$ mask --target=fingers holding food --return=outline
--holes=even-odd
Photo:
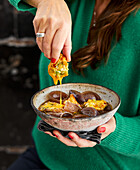
[[[65,43],[64,42],[63,53],[66,57],[68,62],[72,61],[71,60],[71,51],[72,47],[71,36],[71,29],[68,34],[68,38],[67,36]]]
[[[53,38],[51,46],[51,59],[53,59],[54,61],[54,58],[56,63],[58,61],[62,48],[63,50],[65,40],[67,35],[67,31],[63,28],[61,28],[57,30]]]
[[[57,62],[60,53],[62,49],[66,47],[66,46],[70,46],[71,49],[71,15],[67,5],[65,2],[66,1],[61,0],[55,1],[56,0],[52,0],[50,1],[43,1],[39,2],[37,6],[37,10],[36,15],[33,21],[33,22],[35,33],[45,33],[45,37],[38,37],[36,40],[38,45],[40,49],[44,54],[45,56],[53,61]],[[64,52],[66,55],[67,61],[70,61],[70,50],[71,52],[70,48],[69,50],[64,51]]]

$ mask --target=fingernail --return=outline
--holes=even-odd
[[[70,62],[71,61],[71,57],[70,57],[68,62]]]
[[[55,57],[54,59],[53,57],[51,60],[52,63],[55,63],[56,61]]]
[[[73,138],[73,136],[69,135],[68,135],[72,140]]]
[[[102,133],[106,131],[106,128],[105,127],[101,127],[100,130],[101,134]]]
[[[58,138],[58,135],[54,134],[57,138]]]

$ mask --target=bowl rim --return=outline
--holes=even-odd
[[[31,98],[31,104],[32,108],[38,112],[43,115],[44,118],[51,118],[62,119],[66,121],[75,121],[84,120],[82,121],[93,119],[97,119],[101,117],[106,114],[108,115],[108,114],[120,106],[121,102],[120,96],[113,90],[104,86],[95,84],[85,83],[65,83],[61,85],[55,85],[47,87],[37,91]],[[114,108],[114,109],[110,111],[100,115],[98,115],[94,117],[76,118],[77,119],[73,118],[67,118],[57,117],[52,115],[46,114],[43,112],[42,112],[36,108],[33,102],[34,98],[37,94],[42,92],[44,90],[54,87],[58,87],[66,85],[76,85],[74,84],[79,85],[83,85],[90,86],[88,85],[92,86],[91,85],[103,88],[109,90],[114,93],[115,93],[118,98],[118,103]],[[37,113],[36,114],[40,117]]]

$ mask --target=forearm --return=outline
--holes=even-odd
[[[139,156],[140,158],[140,131],[138,130],[140,125],[140,116],[132,117],[125,117],[121,115],[118,113],[115,114],[117,126],[116,124],[116,130],[107,137],[101,142],[101,146],[107,147],[108,148],[118,153],[129,156],[136,157],[134,156]]]

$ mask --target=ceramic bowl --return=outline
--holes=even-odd
[[[93,130],[99,126],[105,123],[112,118],[112,117],[118,109],[120,105],[120,98],[117,93],[112,90],[102,86],[90,84],[82,83],[70,83],[68,84],[58,85],[49,87],[44,89],[40,91],[35,94],[34,95],[31,100],[31,104],[34,110],[38,116],[42,119],[48,124],[58,129],[65,131],[89,131]],[[76,90],[80,92],[88,91],[92,91],[96,93],[104,100],[111,104],[113,108],[114,109],[110,111],[101,115],[95,117],[81,118],[76,119],[68,118],[61,118],[55,117],[51,115],[48,115],[38,110],[39,106],[44,102],[47,100],[47,94],[51,92],[52,91],[62,91],[68,94],[69,94],[69,90]]]

